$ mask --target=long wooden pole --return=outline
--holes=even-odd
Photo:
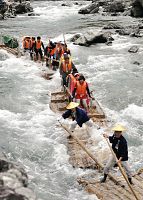
[[[91,158],[95,161],[95,163],[101,168],[99,169],[103,169],[104,168],[103,164],[98,161],[94,156],[89,149],[86,148],[86,147],[81,140],[78,140],[80,139],[76,136],[59,121],[60,124],[62,128],[66,130],[73,138],[80,146],[90,157]],[[124,187],[124,185],[122,185],[114,178],[115,177],[110,174],[108,174],[108,175],[113,182],[117,185],[121,185],[119,186]]]
[[[107,143],[110,149],[110,150],[116,161],[122,174],[128,185],[130,189],[134,196],[135,196],[136,200],[140,200],[139,199],[133,188],[130,183],[124,170],[120,163],[119,163],[117,158],[109,142],[107,138],[105,137]]]

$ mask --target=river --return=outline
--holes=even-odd
[[[39,200],[92,200],[97,198],[93,195],[89,195],[80,187],[76,181],[77,177],[85,173],[83,169],[73,169],[68,160],[68,156],[66,144],[66,136],[63,130],[59,126],[57,122],[59,115],[52,112],[49,107],[50,97],[50,93],[60,87],[60,78],[57,71],[52,81],[47,81],[41,77],[40,64],[34,63],[24,57],[18,59],[2,50],[0,52],[0,142],[0,146],[7,155],[10,160],[18,162],[25,167],[29,177],[29,185],[36,194]],[[131,167],[135,170],[143,166],[143,94],[142,90],[143,80],[143,63],[142,65],[143,50],[142,39],[122,36],[114,34],[114,40],[112,46],[107,46],[104,44],[99,44],[89,47],[74,46],[73,44],[68,42],[68,45],[71,50],[74,62],[77,67],[86,77],[94,93],[95,98],[100,102],[109,120],[110,125],[119,122],[125,125],[127,129],[125,136],[127,138],[129,146],[129,159]],[[31,2],[35,12],[41,16],[34,16],[20,15],[13,19],[8,19],[0,22],[0,33],[16,36],[20,42],[24,35],[32,35],[36,36],[40,35],[45,44],[49,39],[56,38],[63,41],[63,32],[67,40],[75,33],[82,33],[91,30],[98,30],[104,25],[109,23],[118,21],[120,24],[137,23],[139,19],[135,19],[128,17],[111,17],[99,15],[78,15],[78,11],[81,6],[75,5],[70,1],[71,7],[65,7],[61,6],[61,2],[41,1]],[[133,45],[139,45],[139,52],[136,54],[129,54],[128,49]],[[141,65],[133,64],[137,60]],[[84,2],[85,5],[90,2]]]

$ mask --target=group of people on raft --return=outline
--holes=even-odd
[[[46,66],[49,66],[49,61],[53,60],[52,61],[51,65],[55,65],[54,64],[54,61],[59,64],[55,64],[59,67],[60,73],[62,80],[62,85],[64,90],[68,91],[70,98],[69,97],[70,104],[66,107],[68,111],[64,112],[59,120],[61,123],[61,120],[71,117],[73,121],[70,129],[73,133],[77,125],[82,128],[83,123],[90,127],[92,127],[94,122],[89,118],[88,114],[90,106],[90,100],[93,98],[89,89],[88,84],[85,79],[83,75],[78,73],[78,71],[72,61],[71,57],[71,53],[66,44],[60,42],[54,43],[50,40],[49,43],[44,49],[44,45],[39,35],[35,41],[35,37],[25,37],[23,41],[23,47],[25,51],[30,50],[31,59],[33,59],[33,54],[35,51],[36,59],[37,61],[40,54],[41,61],[43,59],[43,55],[42,48],[43,48],[45,59],[46,57]],[[125,170],[128,178],[129,183],[132,184],[132,173],[130,167],[128,163],[128,147],[127,142],[123,134],[125,128],[121,125],[117,125],[111,129],[114,132],[112,136],[110,136],[104,132],[103,136],[109,139],[110,143],[112,144],[112,148],[117,158],[119,163],[121,163]],[[102,179],[101,178],[101,183],[104,183],[106,180],[109,172],[112,167],[116,164],[116,158],[112,155],[106,165],[104,169],[104,175]]]
[[[83,123],[90,127],[92,127],[94,123],[92,121],[88,116],[90,99],[92,99],[90,90],[84,76],[79,74],[76,68],[72,62],[71,58],[68,54],[64,54],[64,58],[60,65],[60,74],[62,78],[63,86],[67,88],[68,88],[70,96],[70,101],[71,101],[67,107],[66,106],[67,110],[66,112],[62,114],[62,116],[59,120],[68,118],[72,118],[73,122],[72,122],[70,130],[73,132],[78,124],[79,127],[82,127]],[[111,129],[114,132],[112,136],[107,135],[109,134],[104,133],[103,135],[104,137],[109,139],[110,143],[112,144],[112,148],[118,160],[118,163],[121,163],[125,170],[130,184],[133,184],[132,179],[132,173],[130,167],[128,163],[128,147],[126,139],[124,138],[122,134],[125,129],[122,125],[117,125]],[[104,175],[102,179],[101,178],[101,183],[105,182],[111,168],[115,165],[116,165],[116,158],[112,155],[106,165],[104,169]],[[81,107],[82,104],[82,109]]]
[[[36,37],[38,38],[26,36],[23,39],[23,47],[24,51],[26,51],[30,52],[30,56],[32,60],[36,61],[38,60],[43,61],[45,58],[46,62],[46,66],[49,67],[51,67],[51,69],[56,70],[59,66],[61,60],[64,54],[68,54],[69,55],[71,54],[69,48],[68,50],[67,46],[65,42],[64,43],[59,41],[60,42],[53,42],[49,40],[48,45],[46,46],[44,46],[44,44],[42,41],[40,36]]]

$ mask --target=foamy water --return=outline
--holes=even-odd
[[[91,200],[96,199],[95,195],[88,195],[78,184],[76,180],[78,176],[82,175],[87,172],[80,169],[73,169],[68,160],[67,146],[66,134],[58,124],[57,119],[60,115],[51,111],[49,107],[50,97],[50,93],[59,89],[60,85],[60,77],[57,71],[50,82],[41,77],[41,72],[44,68],[41,64],[30,61],[29,57],[17,58],[0,50],[0,86],[1,90],[0,101],[0,134],[1,132],[0,144],[3,149],[11,160],[17,161],[24,165],[30,179],[30,186],[35,192],[39,199],[48,200]],[[89,48],[76,46],[70,43],[68,45],[72,52],[72,57],[75,64],[81,73],[85,74],[91,88],[94,92],[94,96],[101,104],[109,120],[109,127],[115,123],[120,122],[128,128],[124,136],[128,139],[129,148],[129,159],[132,170],[137,169],[143,165],[143,136],[142,132],[143,124],[143,115],[142,117],[143,103],[142,84],[143,66],[133,64],[136,60],[142,62],[142,45],[138,54],[130,54],[126,51],[134,44],[139,44],[139,41],[116,35],[112,36],[116,39],[111,47],[104,44],[98,44]],[[2,29],[2,31],[7,30],[8,34],[14,33],[20,40],[23,34],[41,35],[45,45],[48,38],[53,38],[53,40],[63,40],[63,32],[67,40],[71,36],[76,32],[85,32],[90,29],[94,29],[92,26],[92,22],[98,20],[105,24],[105,17],[99,16],[86,16],[78,15],[77,11],[81,6],[62,7],[60,2],[48,2],[46,5],[45,2],[38,3],[34,2],[34,11],[41,16],[32,17],[24,16],[7,21],[7,26],[13,23],[13,29],[7,27]],[[102,136],[103,130],[98,131],[94,129],[90,130],[91,138],[95,140],[95,145],[89,148],[95,153],[100,152],[100,157],[104,158],[107,151],[107,146]],[[99,22],[97,21],[97,27]]]

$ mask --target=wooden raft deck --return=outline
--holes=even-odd
[[[70,156],[69,161],[71,165],[75,168],[94,169],[94,172],[89,172],[85,175],[77,178],[78,183],[89,193],[94,194],[101,200],[137,200],[131,192],[127,184],[122,176],[117,174],[114,170],[110,172],[112,176],[115,180],[107,179],[106,183],[100,183],[100,179],[103,174],[102,168],[99,168],[99,166],[83,149],[73,137],[68,137],[68,153]],[[102,163],[106,162],[110,153],[108,148],[103,152],[102,148],[97,151],[96,148],[96,144],[98,147],[98,141],[91,137],[90,131],[85,128],[78,128],[74,131],[76,136],[92,154],[98,161],[103,167]],[[50,107],[54,112],[58,112],[65,111],[67,106],[68,102],[67,96],[62,92],[51,93],[51,100]],[[107,123],[104,112],[103,111],[99,104],[95,100],[96,110],[94,106],[90,111],[89,115],[95,123],[101,127],[105,127]],[[140,170],[133,178],[133,184],[134,182],[133,188],[137,195],[139,200],[143,200],[143,170]]]
[[[70,156],[69,161],[72,165],[73,167],[84,168],[89,168],[93,169],[97,168],[96,162],[92,160],[87,154],[71,136],[69,139],[68,137],[68,153]],[[67,97],[64,92],[56,92],[51,94],[51,99],[50,108],[55,112],[59,112],[63,111],[63,113],[66,109],[67,104],[68,106],[68,101]],[[94,122],[99,126],[102,127],[106,121],[105,115],[98,103],[95,100],[96,108],[95,110],[95,106],[91,108],[89,115]],[[89,148],[94,145],[89,133],[88,130],[87,130],[83,128],[82,131],[79,129],[76,130],[76,135],[84,144],[84,145],[89,147]]]
[[[0,49],[6,50],[7,52],[12,54],[16,56],[20,56],[18,55],[20,54],[17,48],[15,49],[10,48],[5,45],[0,45]]]
[[[99,173],[90,173],[92,174],[88,174],[83,177],[79,177],[78,180],[79,184],[80,184],[84,187],[87,192],[92,194],[96,194],[97,197],[102,200],[136,200],[136,199],[131,192],[127,184],[123,178],[124,177],[120,177],[116,178],[118,180],[119,184],[120,185],[117,185],[112,181],[109,179],[104,183],[100,183],[99,180]],[[143,170],[141,170],[132,178],[133,180],[134,185],[132,185],[133,188],[139,200],[143,200]]]

